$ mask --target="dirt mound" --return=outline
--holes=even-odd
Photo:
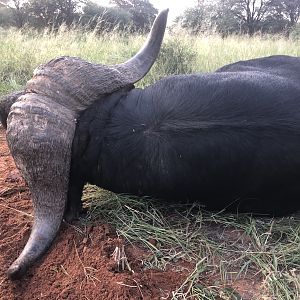
[[[44,257],[30,269],[25,278],[19,281],[12,282],[7,279],[5,273],[10,264],[16,259],[26,243],[29,236],[32,223],[32,208],[29,191],[24,181],[17,170],[11,157],[6,143],[4,130],[0,128],[0,275],[0,300],[23,299],[21,300],[46,299],[146,299],[167,299],[171,297],[171,292],[180,286],[187,274],[170,270],[165,272],[154,270],[144,270],[142,263],[145,256],[149,255],[146,251],[136,246],[125,245],[126,255],[131,271],[119,271],[113,256],[116,247],[122,248],[123,241],[117,237],[113,228],[106,224],[85,228],[79,224],[63,224],[59,234],[52,246]]]

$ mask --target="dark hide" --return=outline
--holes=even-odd
[[[7,128],[7,118],[10,110],[13,103],[15,103],[20,96],[24,95],[25,92],[23,91],[16,91],[18,92],[14,92],[1,98],[0,99],[0,122],[5,129]]]
[[[239,72],[244,71],[242,72],[252,71],[252,72],[256,71],[283,77],[286,80],[294,80],[299,83],[300,77],[300,57],[294,57],[282,55],[275,55],[277,56],[264,57],[245,61],[241,61],[231,64],[225,66],[220,68],[215,72]]]
[[[279,215],[290,213],[300,209],[300,58],[276,56],[236,63],[222,68],[215,73],[183,76],[175,76],[163,79],[144,90],[136,89],[126,92],[115,93],[96,103],[83,112],[77,125],[72,151],[72,163],[69,194],[69,207],[79,203],[83,185],[88,182],[118,193],[127,193],[137,195],[147,195],[168,200],[196,200],[206,205],[208,209],[219,210],[224,208],[246,212]]]

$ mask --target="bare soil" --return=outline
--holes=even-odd
[[[149,253],[140,247],[126,244],[125,251],[130,266],[133,271],[119,271],[113,258],[113,253],[116,247],[124,243],[115,233],[114,228],[107,224],[101,224],[87,228],[77,223],[69,224],[63,223],[59,234],[46,254],[31,268],[23,279],[13,282],[7,279],[6,271],[10,264],[16,259],[26,243],[29,236],[33,220],[30,193],[24,181],[17,170],[10,154],[5,138],[5,131],[0,127],[0,300],[71,299],[107,300],[114,299],[171,299],[173,291],[180,287],[188,274],[188,269],[179,271],[172,268],[164,272],[157,270],[145,270],[142,261]],[[259,283],[252,278],[249,282],[245,280],[232,283],[232,287],[239,291],[245,300],[249,299],[259,299]],[[213,281],[213,278],[206,278],[204,282]]]

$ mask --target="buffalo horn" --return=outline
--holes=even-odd
[[[24,249],[8,270],[8,276],[12,279],[20,278],[26,271],[45,251],[50,245],[57,233],[64,215],[67,198],[70,170],[72,143],[79,113],[90,105],[96,100],[106,95],[125,87],[129,87],[144,76],[149,71],[159,52],[166,25],[168,10],[164,10],[157,16],[148,39],[144,46],[133,58],[122,64],[111,66],[90,63],[79,58],[71,57],[59,57],[37,68],[32,79],[28,82],[24,91],[17,95],[13,95],[1,110],[1,121],[6,125],[3,120],[10,110],[7,121],[7,139],[11,153],[17,165],[27,182],[32,195],[34,210],[34,219],[33,228],[29,239]]]

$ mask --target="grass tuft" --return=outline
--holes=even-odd
[[[178,289],[173,292],[173,299],[236,299],[243,299],[244,287],[239,286],[239,282],[244,283],[254,281],[256,290],[253,291],[253,299],[259,295],[260,299],[276,299],[295,300],[300,298],[300,279],[299,275],[300,257],[300,231],[299,220],[296,216],[292,217],[276,219],[268,218],[254,218],[248,215],[220,214],[206,212],[198,204],[188,205],[169,205],[146,198],[141,199],[126,195],[117,195],[97,188],[93,186],[87,186],[83,197],[85,205],[89,208],[88,216],[84,222],[92,223],[101,221],[111,223],[116,229],[118,234],[130,243],[137,243],[146,249],[151,253],[143,264],[145,268],[154,268],[164,270],[171,268],[179,271],[183,268],[188,269],[190,274]]]

